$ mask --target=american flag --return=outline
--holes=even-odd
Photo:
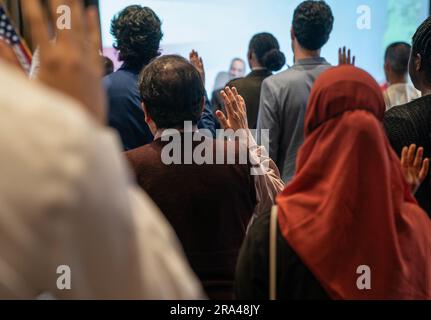
[[[25,71],[29,72],[31,67],[32,55],[30,51],[12,23],[4,6],[0,4],[0,39],[4,41],[10,45],[15,53],[18,59]]]

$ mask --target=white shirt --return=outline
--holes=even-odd
[[[34,298],[46,291],[56,298],[65,299],[197,299],[204,297],[200,285],[187,264],[173,232],[151,200],[132,183],[116,136],[106,129],[96,125],[77,103],[38,84],[28,80],[10,67],[0,62],[0,298]],[[62,265],[70,267],[71,290],[59,290],[57,268]]]
[[[420,97],[421,95],[419,91],[409,84],[395,84],[390,86],[385,90],[384,95],[386,106],[386,110],[388,110],[395,106],[402,105],[412,101]]]

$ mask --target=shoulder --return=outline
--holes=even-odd
[[[148,162],[154,162],[155,159],[158,158],[160,159],[160,155],[162,147],[160,140],[156,140],[151,143],[135,149],[125,152],[124,154],[129,163],[133,166],[138,166],[144,164]]]
[[[283,90],[288,86],[297,82],[300,77],[301,79],[303,73],[297,70],[293,69],[289,69],[274,75],[272,75],[266,78],[263,82],[263,87],[267,89],[268,90],[269,89],[276,92]]]
[[[423,121],[428,122],[427,118],[428,119],[431,115],[431,97],[427,96],[425,97],[419,98],[413,101],[403,105],[396,106],[390,109],[385,113],[384,122],[385,126],[411,123],[412,124],[417,124]]]
[[[14,174],[13,179],[21,191],[22,198],[28,199],[28,204],[33,203],[30,199],[40,196],[43,190],[52,190],[52,197],[44,197],[44,203],[38,202],[38,208],[33,208],[29,211],[45,210],[49,202],[55,202],[64,207],[65,203],[70,203],[64,199],[77,192],[76,187],[91,179],[91,170],[98,166],[98,171],[119,169],[118,165],[124,169],[124,164],[119,154],[120,149],[117,137],[110,131],[100,127],[87,115],[82,106],[73,100],[35,82],[30,81],[18,74],[7,66],[0,65],[0,100],[0,143],[2,150],[0,157],[3,168],[18,168]],[[8,192],[7,187],[0,184],[0,193]],[[18,91],[18,95],[9,94]],[[21,207],[26,204],[16,204]],[[4,172],[3,177],[8,173]]]

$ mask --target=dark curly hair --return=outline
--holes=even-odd
[[[314,1],[308,0],[300,4],[295,10],[293,20],[293,31],[300,45],[305,49],[312,51],[321,49],[328,41],[333,28],[334,18],[330,7],[326,3],[325,1]]]
[[[249,50],[255,54],[258,61],[261,65],[269,70],[274,71],[278,71],[285,65],[286,61],[285,55],[280,51],[280,47],[278,41],[272,34],[268,33],[260,33],[253,36],[250,42],[249,46]]]
[[[139,86],[141,98],[149,114],[159,129],[179,128],[183,128],[185,121],[191,121],[195,126],[201,117],[205,91],[204,86],[199,73],[195,67],[188,61],[182,57],[175,55],[165,55],[153,61],[144,68],[140,75]]]
[[[112,19],[111,26],[111,33],[115,39],[114,48],[119,50],[119,60],[124,61],[126,65],[132,68],[141,69],[144,65],[148,64],[151,60],[160,55],[159,49],[161,40],[163,36],[161,29],[162,24],[159,18],[152,9],[138,5],[133,5],[127,7]]]

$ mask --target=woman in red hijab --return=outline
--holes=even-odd
[[[293,181],[278,198],[278,218],[276,292],[279,299],[431,299],[431,223],[425,212],[416,203],[406,182],[398,159],[389,144],[381,124],[384,114],[385,106],[380,87],[368,73],[352,66],[341,66],[327,71],[320,76],[312,89],[305,121],[306,138],[297,158],[297,172]],[[243,299],[268,298],[269,215],[258,219],[251,228],[243,247],[239,261],[237,273],[237,296]]]

